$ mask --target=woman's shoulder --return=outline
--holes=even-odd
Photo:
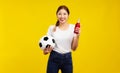
[[[73,26],[75,25],[70,23],[70,24],[68,25]]]
[[[56,25],[51,25],[50,24],[49,29],[53,29],[55,26]]]
[[[74,28],[76,26],[73,24],[69,24],[71,28]]]

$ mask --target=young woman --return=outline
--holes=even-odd
[[[72,51],[76,50],[76,49],[78,45],[79,35],[79,29],[78,27],[75,31],[78,32],[78,34],[76,34],[74,33],[74,28],[75,26],[71,24],[68,23],[69,14],[70,14],[69,10],[65,5],[61,5],[63,6],[58,7],[58,9],[56,13],[57,19],[56,25],[54,27],[53,25],[49,27],[48,32],[47,34],[53,37],[54,37],[55,41],[56,44],[54,48],[52,46],[48,46],[45,50],[44,48],[44,52],[43,50],[44,54],[46,54],[50,53],[49,60],[48,59],[47,73],[58,73],[59,69],[61,69],[62,73],[73,73],[73,67],[72,63],[71,50],[74,50]]]

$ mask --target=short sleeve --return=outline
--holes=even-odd
[[[49,27],[48,30],[47,35],[52,36],[54,26],[53,25]]]

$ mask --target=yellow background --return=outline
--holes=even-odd
[[[118,0],[0,0],[0,73],[45,73],[47,64],[48,56],[50,55],[43,55],[43,54],[38,45],[39,38],[46,34],[47,30],[49,26],[56,23],[56,11],[59,5],[66,5],[70,9],[70,13],[69,22],[75,24],[78,18],[82,19],[81,20],[81,32],[79,41],[79,45],[76,51],[72,53],[73,59],[74,69],[74,73],[120,73],[120,1]]]

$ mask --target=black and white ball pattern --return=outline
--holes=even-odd
[[[55,41],[53,37],[51,36],[46,35],[42,37],[39,42],[39,46],[42,50],[46,48],[50,45],[54,48],[55,44]]]

